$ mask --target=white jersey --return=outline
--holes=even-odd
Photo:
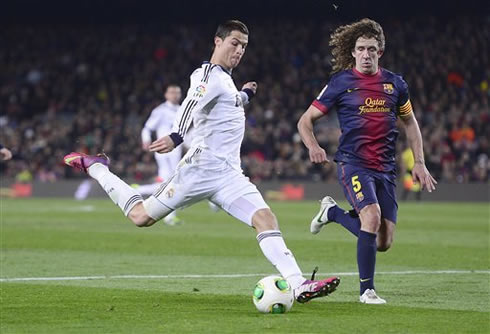
[[[150,116],[146,122],[142,130],[141,135],[143,143],[151,144],[151,134],[154,130],[157,134],[157,138],[161,138],[171,132],[172,125],[178,112],[180,106],[177,104],[173,104],[167,101],[153,109]],[[169,180],[171,176],[174,172],[182,156],[182,147],[178,147],[170,153],[163,154],[155,153],[155,157],[158,167],[158,176],[165,181]]]
[[[173,104],[167,101],[154,108],[151,113],[150,116],[145,123],[141,133],[142,141],[145,143],[149,143],[153,140],[151,138],[151,134],[154,130],[157,134],[157,138],[161,138],[171,132],[172,126],[180,106],[177,104]]]
[[[199,148],[204,153],[202,157],[207,163],[220,162],[225,162],[235,169],[240,170],[240,149],[245,129],[245,121],[244,104],[248,103],[248,97],[246,93],[238,91],[229,72],[217,65],[206,62],[190,75],[190,87],[175,120],[172,131],[178,133],[183,139],[192,123],[194,130],[191,149]]]

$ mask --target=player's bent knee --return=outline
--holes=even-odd
[[[279,228],[277,220],[275,216],[270,209],[260,209],[256,211],[252,218],[252,225],[256,230],[258,234],[263,231],[272,230],[278,230]]]
[[[131,214],[128,216],[133,223],[138,227],[144,227],[151,226],[154,222],[155,221],[148,216],[146,215],[131,215]]]
[[[134,206],[132,210],[129,212],[128,217],[137,227],[145,227],[153,225],[155,221],[146,213],[145,209],[141,203],[138,203],[138,204]]]
[[[381,223],[381,214],[379,206],[376,204],[372,204],[365,207],[360,211],[359,215],[361,222],[361,229],[372,233],[376,233],[380,229]]]
[[[141,204],[141,214],[145,217],[150,220],[145,226],[152,226],[155,222],[160,220],[165,217],[169,214],[175,210],[163,204],[152,195],[145,200]]]

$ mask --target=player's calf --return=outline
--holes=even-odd
[[[394,239],[395,223],[385,218],[382,218],[382,220],[380,228],[377,234],[376,242],[377,244],[377,251],[381,252],[385,252],[386,251],[390,248],[392,244]]]
[[[380,252],[385,252],[391,247],[392,241],[382,240],[384,241],[379,241],[379,237],[377,240],[377,251]]]

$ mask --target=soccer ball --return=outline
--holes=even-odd
[[[258,311],[265,313],[284,313],[290,310],[294,301],[293,291],[287,281],[283,278],[277,275],[273,275],[262,278],[256,285],[253,294],[253,301]]]

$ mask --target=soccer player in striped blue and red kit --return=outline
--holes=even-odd
[[[316,120],[328,114],[331,109],[336,109],[342,133],[334,160],[337,164],[338,178],[347,199],[356,213],[346,211],[337,206],[336,202],[329,195],[323,198],[319,212],[313,219],[310,227],[313,234],[318,233],[322,227],[331,222],[339,223],[357,237],[357,258],[360,281],[360,302],[371,304],[383,304],[387,302],[376,294],[374,284],[376,252],[388,250],[392,244],[397,216],[397,204],[395,194],[395,182],[396,176],[395,165],[396,141],[398,134],[396,122],[398,116],[404,125],[409,145],[415,156],[415,165],[411,176],[430,192],[435,189],[436,182],[425,166],[421,133],[410,103],[408,87],[402,77],[378,66],[378,62],[385,48],[385,37],[381,26],[375,20],[363,19],[357,22],[337,28],[331,36],[330,44],[334,61],[333,74],[328,84],[302,116],[298,123],[299,132],[305,145],[309,150],[310,160],[314,163],[322,163],[329,162],[325,150],[320,147],[313,133],[313,125]]]

